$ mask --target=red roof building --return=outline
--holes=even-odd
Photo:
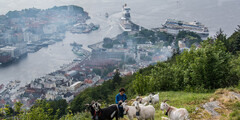
[[[89,79],[85,79],[84,82],[86,84],[92,84],[93,83],[92,80]]]

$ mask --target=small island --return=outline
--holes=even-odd
[[[78,6],[72,5],[67,6],[56,6],[52,8],[44,10],[34,8],[26,9],[19,11],[11,11],[4,15],[0,15],[0,64],[4,65],[9,63],[22,57],[27,55],[29,53],[33,53],[39,50],[43,47],[54,44],[55,42],[62,41],[65,37],[65,32],[68,31],[79,34],[89,33],[92,31],[96,30],[101,26],[91,23],[86,25],[86,21],[90,18],[87,12],[85,12],[83,8]]]

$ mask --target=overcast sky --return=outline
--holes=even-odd
[[[108,2],[112,2],[116,1],[117,2],[119,1],[128,2],[128,0],[5,0],[0,0],[0,14],[6,14],[8,11],[13,10],[20,10],[26,8],[30,8],[34,7],[44,9],[49,8],[56,5],[56,6],[63,5],[67,5],[72,4],[79,5],[87,3],[95,3],[96,1],[98,2],[100,1],[105,3]],[[238,0],[217,0],[217,4],[220,6],[224,5],[225,2],[229,2],[240,1]],[[167,0],[170,1],[185,1],[183,0]],[[144,0],[135,0],[138,1],[146,1]],[[195,1],[203,1],[201,0],[192,0]],[[130,1],[135,1],[133,0],[129,0]],[[155,0],[158,1],[160,0]]]

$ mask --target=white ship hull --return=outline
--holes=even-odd
[[[189,31],[197,33],[199,36],[204,37],[208,37],[209,33],[208,28],[204,26],[204,25],[199,22],[188,22],[180,21],[172,19],[168,19],[164,25],[163,24],[163,29],[167,30],[165,31],[171,34],[178,34],[180,30],[181,31]]]
[[[120,22],[119,24],[120,28],[124,31],[128,32],[133,31],[129,28],[125,28]]]
[[[129,32],[132,31],[131,17],[130,13],[130,9],[131,8],[127,7],[126,3],[123,7],[122,12],[122,17],[121,17],[119,25],[122,30],[125,31]]]

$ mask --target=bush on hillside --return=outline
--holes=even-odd
[[[239,71],[238,73],[239,68],[234,67],[240,64],[240,60],[236,60],[232,54],[225,51],[226,49],[223,42],[217,39],[215,40],[214,44],[207,44],[213,40],[209,39],[202,43],[202,48],[197,48],[193,46],[190,50],[186,50],[180,55],[176,56],[176,59],[174,63],[163,62],[159,63],[151,70],[151,74],[148,76],[144,76],[138,73],[137,75],[141,77],[134,80],[134,88],[137,93],[141,94],[148,93],[154,91],[179,90],[193,91],[197,92],[202,92],[206,90],[210,90],[214,89],[227,87],[231,86],[238,85],[239,81]],[[148,88],[147,91],[142,89],[144,88]]]

